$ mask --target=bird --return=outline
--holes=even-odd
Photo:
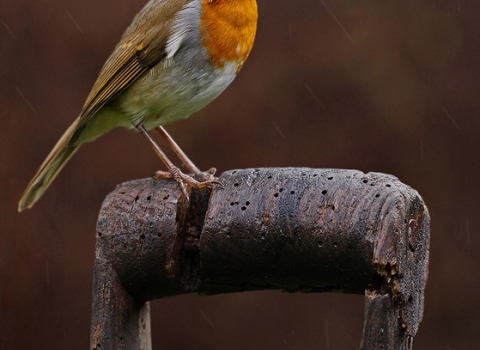
[[[174,178],[188,199],[188,187],[203,188],[215,185],[214,168],[202,173],[179,147],[162,126],[186,118],[206,106],[230,85],[244,64],[252,49],[257,30],[258,10],[256,0],[149,0],[134,18],[100,71],[99,75],[79,115],[61,137],[46,158],[26,188],[18,204],[18,212],[32,207],[41,197],[66,163],[83,144],[90,142],[117,127],[135,129],[146,138],[168,170],[155,173],[156,178]],[[184,173],[170,161],[148,132],[155,129],[159,131],[192,176]],[[193,178],[200,173],[200,181]]]

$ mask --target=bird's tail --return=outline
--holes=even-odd
[[[20,212],[28,208],[31,208],[41,197],[66,163],[76,151],[80,145],[73,145],[71,142],[72,137],[76,130],[78,123],[78,118],[65,132],[40,167],[28,185],[18,204],[18,211]]]

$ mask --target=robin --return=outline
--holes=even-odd
[[[202,188],[215,184],[214,169],[202,173],[187,157],[164,129],[163,125],[189,116],[202,108],[219,95],[233,80],[249,55],[253,45],[258,17],[256,0],[150,0],[136,16],[100,72],[79,116],[65,132],[43,163],[27,187],[19,203],[18,211],[30,208],[36,203],[65,164],[80,146],[95,139],[116,127],[135,128],[144,135],[167,168],[169,172],[156,172],[156,178],[167,177],[175,179],[186,196],[188,186]],[[201,174],[205,175],[201,181],[181,172],[167,157],[147,131],[157,128],[191,174]]]

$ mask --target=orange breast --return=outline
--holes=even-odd
[[[241,68],[251,51],[253,44],[256,32],[258,14],[256,0],[203,0],[202,5],[203,12],[201,18],[201,32],[203,45],[207,50],[210,55],[213,65],[218,68],[223,67],[226,63],[233,62],[238,62],[237,71]]]

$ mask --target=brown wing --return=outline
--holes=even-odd
[[[165,57],[165,46],[169,33],[164,24],[151,28],[143,37],[138,37],[126,42],[121,42],[115,49],[103,68],[86,101],[79,120],[78,129],[82,128],[103,106],[114,98],[145,73]]]
[[[102,107],[114,98],[144,74],[153,66],[159,63],[166,56],[165,47],[170,34],[175,14],[192,0],[179,0],[177,1],[157,1],[153,3],[149,3],[138,13],[130,27],[126,31],[112,54],[103,67],[85,103],[78,122],[77,130],[81,129]]]

